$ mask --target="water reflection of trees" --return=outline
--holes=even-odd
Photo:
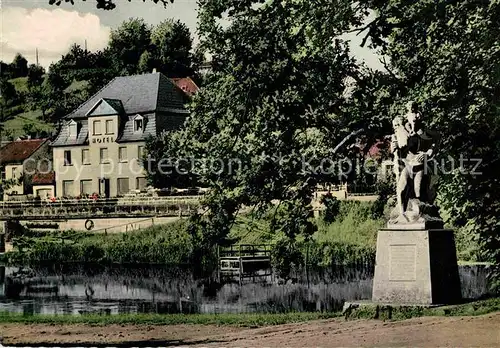
[[[340,310],[345,300],[369,299],[371,295],[373,268],[366,266],[355,268],[337,266],[317,272],[311,272],[308,277],[298,269],[295,275],[297,282],[280,285],[276,283],[249,283],[241,285],[232,283],[218,283],[214,277],[196,277],[188,269],[164,267],[145,267],[141,268],[115,267],[89,267],[78,265],[67,267],[38,267],[5,274],[5,267],[0,267],[0,286],[3,290],[2,303],[10,303],[10,309],[27,313],[97,313],[104,314],[127,313],[149,313],[246,312],[331,311]],[[485,294],[488,286],[485,270],[477,266],[460,267],[463,297],[476,298]],[[50,293],[46,291],[54,284],[59,291]],[[30,287],[41,292],[28,292]]]

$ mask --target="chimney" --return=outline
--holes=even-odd
[[[157,71],[155,67],[152,72],[152,73],[156,73]]]

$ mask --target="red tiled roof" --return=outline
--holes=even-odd
[[[31,182],[35,185],[50,185],[54,183],[55,181],[55,174],[54,172],[51,172],[47,173],[39,173],[35,174]]]
[[[32,140],[24,140],[14,141],[7,144],[0,149],[0,164],[15,163],[21,163],[32,155],[47,139],[34,139]]]
[[[191,96],[195,94],[199,89],[198,87],[190,77],[187,77],[183,78],[172,78],[173,82],[182,90],[189,96]]]
[[[368,158],[372,158],[376,159],[381,157],[383,154],[384,150],[388,149],[390,144],[390,141],[386,139],[382,139],[384,140],[379,140],[374,143],[368,150],[367,154],[366,154]],[[359,142],[359,143],[354,146],[355,151],[361,153],[365,147],[367,145],[362,141]]]
[[[372,158],[380,157],[382,154],[382,149],[386,148],[388,147],[388,143],[385,141],[379,141],[373,145],[369,150],[368,152],[368,156]]]

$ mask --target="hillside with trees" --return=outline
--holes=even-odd
[[[47,71],[42,67],[31,62],[18,53],[11,63],[0,62],[0,140],[11,140],[25,136],[39,137],[51,135],[56,129],[60,119],[86,100],[115,77],[151,72],[153,68],[169,77],[184,77],[189,76],[200,83],[197,73],[200,57],[193,48],[191,34],[187,26],[179,21],[168,19],[156,26],[150,26],[141,19],[131,18],[112,31],[107,47],[103,50],[92,52],[74,43],[60,60],[50,65]]]

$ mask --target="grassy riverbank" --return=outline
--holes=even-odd
[[[7,254],[4,258],[11,264],[67,263],[130,264],[171,264],[175,265],[199,263],[199,258],[194,257],[199,253],[199,248],[185,227],[185,219],[169,224],[150,227],[142,230],[119,234],[109,234],[68,231],[56,231],[45,234],[38,232],[18,238],[15,242],[15,251]],[[273,214],[257,219],[249,215],[240,215],[228,236],[238,244],[269,244],[273,246],[273,259],[287,273],[290,269],[303,269],[306,263],[309,269],[316,267],[322,268],[338,265],[348,266],[361,264],[370,265],[374,264],[377,232],[385,224],[385,220],[374,212],[375,202],[341,201],[335,217],[332,222],[327,222],[321,217],[314,220],[317,230],[309,241],[299,238],[292,244],[283,244],[284,239],[282,234],[271,231],[271,221]],[[484,261],[478,257],[477,247],[471,248],[470,238],[462,229],[458,229],[456,235],[457,252],[461,261]],[[215,258],[215,248],[212,254],[204,252],[204,257],[210,265]]]
[[[70,231],[54,232],[44,234],[36,233],[31,236],[27,235],[19,238],[15,241],[16,251],[7,254],[7,261],[12,264],[62,263],[67,262],[75,263],[162,264],[191,264],[198,249],[191,235],[186,231],[184,221],[177,222],[122,234],[108,234]],[[307,264],[323,267],[333,265],[371,264],[374,260],[376,235],[377,231],[383,224],[383,220],[371,218],[371,203],[344,202],[335,221],[327,224],[320,218],[315,220],[318,230],[308,244],[298,238],[296,245],[298,258],[297,264],[304,263],[307,258]],[[230,237],[240,243],[276,245],[281,236],[270,231],[269,218],[255,220],[247,215],[241,215],[231,232]],[[280,250],[276,250],[275,259],[280,259]],[[204,255],[209,259],[215,255]]]
[[[394,306],[390,308],[388,306],[384,306],[378,309],[376,305],[366,305],[354,310],[348,317],[352,319],[375,319],[373,318],[384,320],[403,320],[416,317],[431,316],[471,316],[482,315],[495,312],[500,312],[500,298],[491,298],[484,300],[477,301],[456,305],[444,306],[429,308],[421,306]]]
[[[7,261],[12,264],[36,264],[45,262],[54,263],[97,263],[108,264],[113,263],[126,264],[130,263],[143,264],[188,264],[194,248],[191,237],[185,232],[182,221],[165,225],[155,226],[134,232],[119,234],[107,234],[69,231],[57,232],[52,232],[43,236],[21,237],[14,241],[15,251],[6,254]]]
[[[258,327],[329,319],[343,317],[341,312],[317,312],[301,313],[297,312],[278,314],[257,314],[251,313],[229,314],[135,314],[101,315],[83,315],[79,316],[69,315],[26,315],[0,312],[0,324],[16,323],[23,324],[49,324],[53,325],[74,324],[101,325],[110,325],[114,324],[123,325],[178,325],[182,324],[193,325],[208,325],[248,327]],[[432,316],[477,316],[500,311],[500,297],[457,305],[428,308],[415,306],[400,309],[394,307],[390,320],[402,320],[415,317]],[[351,319],[376,319],[376,305],[364,308],[350,316]],[[382,315],[377,319],[390,319]]]
[[[293,323],[315,320],[329,319],[341,316],[341,313],[319,313],[295,313],[273,314],[192,314],[188,315],[182,314],[130,314],[108,315],[84,315],[80,316],[66,315],[34,315],[28,316],[19,314],[5,313],[0,313],[0,324],[10,323],[31,324],[54,324],[58,325],[67,324],[111,325],[112,324],[125,325],[130,324],[135,325],[139,324],[160,325],[177,325],[181,324],[198,325],[224,325],[246,327],[255,327]]]

